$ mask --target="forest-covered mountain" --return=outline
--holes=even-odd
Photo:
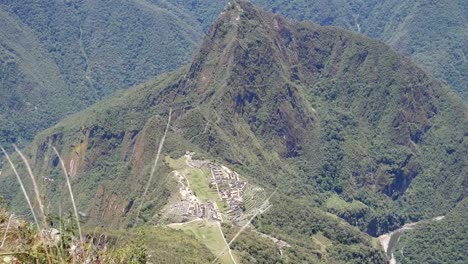
[[[407,0],[399,1],[388,0],[384,1],[373,0],[369,1],[357,0],[320,0],[316,1],[298,0],[289,1],[279,0],[251,0],[266,9],[297,20],[308,20],[323,25],[336,26],[368,35],[369,37],[382,40],[403,55],[407,56],[437,78],[446,82],[453,88],[466,100],[468,93],[468,76],[464,73],[468,72],[468,62],[467,58],[468,48],[468,2],[461,0],[451,0],[433,1],[423,0],[411,1]],[[220,8],[213,3],[208,7],[210,1],[178,1],[184,2],[187,9],[206,14],[207,10],[215,12]]]
[[[169,128],[163,149],[164,156],[179,157],[189,150],[203,157],[229,164],[252,181],[268,190],[277,189],[277,194],[271,198],[272,207],[254,221],[254,226],[262,232],[282,239],[293,246],[285,253],[292,262],[379,263],[385,261],[368,234],[375,236],[396,228],[404,223],[446,214],[467,196],[468,183],[465,163],[468,152],[466,137],[468,114],[466,105],[449,87],[430,76],[408,59],[400,55],[383,43],[348,31],[332,27],[324,27],[308,22],[296,22],[260,10],[245,2],[236,2],[227,7],[210,28],[190,66],[137,86],[66,119],[38,135],[28,150],[36,174],[55,179],[46,191],[52,204],[59,202],[61,185],[58,160],[53,156],[52,145],[66,153],[66,163],[73,176],[73,184],[79,194],[77,200],[91,225],[122,226],[158,222],[158,213],[171,194],[165,179],[171,168],[166,164],[159,165],[140,218],[134,223],[135,205],[141,202],[141,194],[148,177],[168,120]],[[18,187],[6,171],[1,178],[1,192],[17,209],[24,202],[11,191]]]
[[[413,61],[420,65],[435,77],[445,81],[459,93],[464,99],[468,98],[468,69],[468,62],[467,58],[468,50],[468,2],[463,0],[451,0],[433,1],[423,0],[411,1],[407,0],[399,1],[381,1],[375,0],[371,1],[355,0],[310,1],[302,0],[289,1],[275,0],[254,0],[258,4],[292,18],[303,20],[311,20],[322,25],[330,25],[337,26],[365,34],[373,38],[380,39],[402,54],[411,57]]]
[[[142,82],[162,72],[174,70],[189,62],[194,49],[198,46],[203,35],[203,20],[185,10],[183,6],[165,1],[148,1],[144,0],[130,1],[32,1],[0,1],[0,92],[0,142],[26,142],[34,137],[36,133],[50,126],[69,114],[79,111],[116,91]],[[217,15],[218,11],[205,14],[203,19],[211,22]],[[221,9],[224,3],[220,2],[210,4]]]
[[[0,51],[0,72],[2,97],[0,101],[0,142],[28,142],[38,132],[71,113],[78,111],[118,90],[137,84],[158,74],[176,69],[189,62],[193,51],[200,41],[205,31],[226,4],[225,0],[215,1],[197,0],[191,1],[169,0],[97,1],[80,0],[60,1],[29,1],[4,1],[0,3],[1,34]],[[467,30],[468,13],[466,1],[369,1],[353,0],[311,1],[255,0],[254,2],[268,9],[298,20],[310,20],[323,25],[334,25],[365,34],[373,38],[381,39],[401,53],[407,55],[437,78],[445,81],[466,99],[468,63],[466,58],[468,34]]]

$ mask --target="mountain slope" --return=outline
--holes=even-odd
[[[53,233],[48,237],[44,235],[46,231],[42,229],[42,236],[36,227],[17,216],[9,213],[1,204],[0,209],[0,226],[2,230],[6,230],[1,242],[0,254],[2,263],[50,263],[102,262],[107,263],[144,263],[148,262],[167,263],[209,263],[216,259],[214,255],[194,237],[183,233],[183,232],[161,227],[153,228],[145,227],[131,230],[119,231],[100,228],[93,228],[93,230],[85,230],[86,238],[82,247],[77,239],[79,233],[70,218],[65,217],[61,219],[60,233]]]
[[[253,2],[267,9],[297,20],[309,20],[319,24],[336,26],[364,34],[384,41],[400,53],[410,57],[416,62],[437,78],[445,81],[452,87],[466,100],[467,96],[468,82],[464,73],[468,71],[467,48],[468,33],[466,29],[468,24],[468,7],[465,0],[451,1],[439,1],[435,2],[423,0],[415,1],[366,1],[358,0],[348,1],[340,0],[314,1],[296,0],[292,1],[276,0],[253,0]],[[184,1],[187,9],[204,14],[204,22],[221,8],[218,1],[204,1],[190,2]]]
[[[162,72],[173,70],[188,62],[193,51],[200,41],[202,34],[221,10],[227,1],[133,0],[108,3],[101,1],[51,1],[47,2],[27,1],[4,1],[0,4],[1,14],[5,27],[2,27],[2,64],[9,68],[1,72],[4,98],[1,103],[2,123],[0,141],[26,143],[39,131],[55,123],[62,118],[106,97],[115,91],[137,84]],[[366,34],[384,41],[401,53],[407,55],[439,79],[444,80],[466,98],[467,79],[466,40],[467,7],[464,1],[449,1],[434,3],[423,1],[313,1],[255,0],[261,6],[299,20],[311,20],[322,25],[334,25]],[[35,91],[32,99],[24,94],[24,87],[34,87]],[[26,37],[20,38],[9,36],[11,27]]]
[[[277,235],[294,246],[288,253],[294,263],[310,260],[335,263],[376,263],[383,262],[382,255],[364,231],[371,235],[379,235],[406,222],[445,214],[466,196],[467,184],[465,162],[468,148],[466,144],[467,110],[462,101],[446,86],[430,77],[419,68],[384,44],[357,34],[331,27],[323,27],[307,22],[294,22],[260,10],[245,2],[237,2],[228,6],[211,28],[189,67],[140,85],[71,117],[38,135],[28,150],[37,175],[48,175],[56,181],[47,188],[51,203],[57,203],[61,186],[57,161],[50,147],[57,146],[63,154],[77,192],[79,209],[89,215],[89,225],[123,226],[158,221],[158,214],[171,192],[166,178],[170,170],[168,164],[160,163],[139,217],[134,204],[139,204],[170,113],[172,122],[163,147],[163,154],[178,158],[188,150],[232,166],[252,181],[270,190],[277,189],[279,194],[272,199],[273,207],[258,218],[253,225],[269,235]],[[1,191],[16,207],[23,202],[11,192],[16,186],[7,172],[2,178]]]
[[[1,1],[0,6],[0,17],[2,21],[0,46],[1,50],[0,62],[2,66],[0,74],[2,97],[0,102],[1,126],[0,142],[21,143],[30,141],[37,132],[46,128],[68,115],[83,109],[118,90],[140,83],[160,73],[176,69],[188,62],[193,51],[202,38],[202,26],[192,15],[187,13],[181,6],[161,1],[136,0],[132,1],[59,1]]]
[[[48,55],[46,50],[42,49],[39,41],[28,27],[7,13],[0,10],[0,18],[2,26],[0,33],[1,38],[0,53],[0,89],[1,93],[0,104],[0,143],[18,141],[22,138],[32,138],[38,132],[47,127],[50,122],[57,122],[60,116],[80,109],[84,106],[77,104],[73,105],[63,104],[62,100],[68,100],[73,96],[64,89],[65,83],[61,77],[59,69]]]
[[[292,18],[303,20],[310,20],[323,25],[334,25],[365,34],[373,38],[381,39],[399,52],[412,58],[414,62],[422,66],[436,77],[447,82],[452,87],[466,100],[468,93],[468,81],[465,73],[468,69],[468,61],[465,56],[468,52],[468,48],[466,44],[468,39],[468,5],[464,0],[450,1],[364,1],[360,0],[346,1],[339,0],[327,1],[316,1],[312,2],[300,0],[293,1],[271,0],[255,0],[259,5]]]
[[[468,199],[464,198],[443,220],[428,223],[405,234],[398,243],[395,253],[398,263],[428,263],[432,262],[441,263],[467,263],[468,257],[463,253],[468,250],[466,242],[466,238],[468,233],[468,228],[466,224],[468,209]]]

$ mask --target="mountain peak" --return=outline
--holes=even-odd
[[[407,219],[407,214],[418,218],[420,208],[424,208],[424,214],[442,213],[452,207],[464,193],[462,188],[452,191],[451,182],[465,183],[464,170],[458,161],[466,157],[466,120],[464,104],[447,94],[447,87],[427,76],[422,70],[381,42],[332,27],[322,27],[311,23],[291,21],[256,8],[244,1],[236,1],[226,8],[209,30],[190,67],[129,91],[119,98],[98,105],[41,134],[33,144],[36,167],[50,170],[51,146],[62,146],[61,152],[67,153],[67,164],[72,164],[76,173],[76,185],[87,191],[80,198],[96,200],[89,210],[94,221],[101,216],[107,221],[125,221],[126,214],[141,195],[142,183],[151,169],[153,157],[162,151],[169,156],[193,150],[208,158],[238,167],[260,185],[291,197],[297,197],[323,204],[331,193],[343,194],[345,204],[354,199],[362,201],[355,211],[341,211],[348,205],[335,208],[336,200],[330,203],[330,210],[373,236],[398,226]],[[155,173],[153,199],[157,202],[170,170],[165,163]],[[277,219],[294,215],[291,211],[283,215],[283,210],[273,209]],[[156,207],[147,207],[146,215],[157,215]],[[438,182],[442,184],[428,186],[426,182]],[[40,171],[41,175],[49,175],[50,171]],[[436,210],[426,204],[438,204]],[[300,205],[297,212],[304,212]],[[442,171],[439,164],[445,164]]]
[[[239,53],[249,50],[256,50],[262,46],[266,49],[271,51],[281,48],[275,39],[282,24],[284,24],[285,19],[267,12],[261,10],[257,8],[250,3],[245,1],[229,2],[225,9],[210,28],[199,50],[196,54],[188,76],[191,82],[195,81],[202,81],[201,85],[206,86],[209,80],[207,71],[220,73],[225,76],[231,74],[232,66],[242,58]],[[273,56],[278,55],[275,51],[275,55],[271,53],[267,56]],[[205,73],[197,72],[203,68]],[[229,80],[226,78],[220,78],[224,80]],[[192,84],[189,88],[194,88]]]

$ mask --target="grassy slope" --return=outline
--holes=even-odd
[[[219,196],[213,188],[209,188],[209,183],[210,175],[209,171],[205,170],[197,169],[193,170],[187,174],[188,181],[190,182],[192,189],[201,200],[206,202],[206,201],[210,200],[214,201],[218,201],[220,198]]]
[[[184,232],[163,227],[147,227],[122,231],[100,228],[85,229],[84,232],[88,238],[94,242],[86,241],[86,250],[85,257],[96,261],[97,257],[103,263],[145,263],[149,262],[156,263],[209,263],[216,258],[208,248],[198,241],[195,236],[185,234]],[[3,248],[0,249],[0,261],[13,252],[17,252],[15,255],[20,263],[49,263],[45,257],[43,242],[34,226],[15,216],[10,224]],[[61,219],[61,239],[58,247],[50,246],[48,251],[55,263],[70,263],[81,261],[82,256],[75,252],[73,257],[71,248],[76,242],[72,238],[77,236],[76,227],[70,223],[70,219]],[[4,208],[0,206],[0,225],[2,232],[2,242],[3,240],[3,232],[8,225],[9,215]],[[18,252],[25,252],[28,254],[19,254]],[[76,260],[78,255],[80,259]]]
[[[227,249],[227,245],[224,239],[220,228],[218,227],[219,223],[215,222],[210,222],[202,220],[183,224],[175,224],[171,225],[171,228],[182,230],[187,233],[193,235],[203,244],[208,248],[209,248],[213,255],[218,256],[222,263],[234,263]]]
[[[209,248],[199,241],[196,236],[168,228],[160,227],[155,228],[149,228],[143,229],[143,231],[135,234],[136,236],[148,250],[147,252],[149,256],[148,261],[155,263],[175,263],[179,264],[190,263],[211,263],[215,258],[215,256]],[[125,233],[122,235],[126,236],[129,235]]]

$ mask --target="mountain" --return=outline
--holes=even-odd
[[[134,0],[109,2],[80,0],[60,1],[4,1],[0,2],[1,35],[0,72],[2,97],[0,104],[0,142],[26,145],[37,133],[70,114],[74,113],[108,96],[117,90],[124,89],[154,77],[158,74],[176,69],[189,62],[193,51],[199,45],[203,34],[227,1]],[[323,25],[333,25],[366,34],[373,38],[381,39],[401,53],[408,56],[437,78],[445,81],[465,98],[468,85],[465,73],[468,69],[466,57],[467,49],[467,7],[464,0],[439,2],[419,1],[367,1],[355,0],[311,1],[256,0],[254,2],[268,9],[298,20],[310,20]]]
[[[129,1],[31,1],[1,1],[0,6],[0,19],[2,23],[0,30],[0,89],[2,97],[0,101],[0,143],[15,143],[25,144],[40,131],[54,124],[69,114],[75,113],[117,91],[145,81],[163,72],[174,70],[189,62],[192,52],[199,44],[203,35],[202,22],[197,20],[196,16],[177,3],[141,0]],[[214,18],[207,14],[204,18],[210,21]],[[210,5],[221,8],[224,3]],[[211,12],[212,16],[217,16],[217,12]]]
[[[341,0],[323,1],[311,1],[297,0],[293,1],[271,0],[255,0],[259,5],[292,18],[303,20],[311,20],[322,25],[334,25],[365,34],[373,38],[380,39],[387,43],[400,53],[410,57],[415,62],[439,79],[445,81],[452,87],[466,100],[468,95],[468,78],[465,73],[468,69],[468,61],[465,56],[468,52],[468,5],[466,1],[458,0],[429,1],[425,0],[411,1],[407,0],[401,1],[364,1],[360,0],[346,1]]]
[[[367,35],[372,38],[380,39],[402,54],[409,57],[438,79],[444,81],[453,88],[466,100],[467,94],[468,81],[465,73],[468,69],[468,62],[466,58],[468,37],[468,4],[462,0],[451,1],[447,0],[434,2],[425,0],[411,1],[370,1],[354,0],[350,1],[340,0],[314,1],[296,0],[292,1],[276,0],[253,0],[252,2],[272,11],[297,20],[309,20],[322,25],[336,26]],[[205,19],[200,19],[206,25],[207,17],[213,17],[213,12],[218,12],[221,7],[218,1],[174,1],[184,6],[190,12],[196,14],[203,14]]]
[[[60,116],[77,111],[85,106],[78,102],[70,103],[73,96],[72,91],[64,89],[67,85],[61,77],[60,69],[49,56],[47,50],[43,48],[32,30],[7,13],[0,9],[0,18],[2,26],[0,30],[1,39],[0,52],[0,89],[1,93],[0,104],[0,143],[19,141],[24,138],[33,138],[36,133],[50,126],[53,122],[57,122]],[[67,99],[67,103],[62,102]]]
[[[171,183],[166,179],[171,171],[170,164],[160,162],[155,171],[152,167],[160,145],[164,157],[181,157],[188,151],[195,151],[200,158],[210,159],[230,166],[256,184],[269,191],[277,190],[271,198],[272,207],[254,219],[253,225],[258,231],[285,241],[292,246],[283,252],[290,263],[385,263],[383,254],[372,238],[409,222],[446,214],[467,196],[468,183],[465,163],[468,149],[466,138],[468,110],[462,100],[447,86],[425,73],[422,69],[381,42],[336,27],[324,27],[308,22],[297,22],[260,10],[245,2],[236,1],[227,6],[212,26],[189,66],[134,87],[68,118],[39,134],[27,150],[35,173],[53,180],[45,189],[51,205],[67,202],[59,193],[63,187],[58,160],[53,153],[52,146],[59,148],[71,174],[79,208],[88,218],[88,224],[116,227],[158,223],[160,212],[171,196]],[[1,177],[0,191],[14,208],[20,208],[24,201],[12,191],[18,187],[6,170]],[[153,170],[155,175],[145,197],[143,190]],[[242,238],[255,245],[255,238],[249,237],[250,232]],[[249,251],[237,243],[238,250]],[[137,204],[142,204],[140,213]]]

